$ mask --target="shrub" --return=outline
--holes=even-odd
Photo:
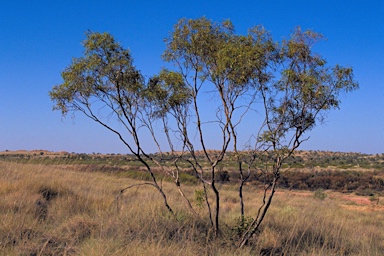
[[[327,194],[322,191],[324,190],[319,189],[315,191],[314,194],[314,198],[321,200],[324,200],[327,196]]]

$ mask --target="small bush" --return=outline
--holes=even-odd
[[[194,195],[195,203],[197,207],[202,208],[204,207],[205,197],[205,195],[204,190],[200,189],[194,191]]]
[[[327,196],[327,194],[322,191],[324,190],[319,189],[315,191],[314,194],[314,198],[321,200],[324,200]]]
[[[245,231],[246,232],[250,226],[250,224],[255,220],[251,217],[239,217],[241,218],[237,219],[235,226],[232,229],[235,234],[238,238],[241,238]]]

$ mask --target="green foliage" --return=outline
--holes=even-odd
[[[241,238],[244,233],[245,232],[247,231],[250,225],[254,220],[253,218],[248,216],[248,217],[243,216],[238,219],[237,220],[235,225],[232,229],[235,234],[238,238]]]
[[[322,191],[324,190],[318,189],[314,192],[314,198],[321,200],[324,200],[327,196],[327,194]]]
[[[316,126],[317,121],[322,121],[324,117],[324,112],[333,109],[338,108],[340,101],[337,96],[341,93],[351,91],[358,88],[358,84],[353,78],[353,73],[351,68],[344,68],[337,65],[334,67],[327,67],[325,59],[312,52],[311,48],[322,36],[312,31],[303,31],[298,27],[289,40],[283,42],[280,49],[281,53],[276,63],[282,63],[281,67],[277,67],[281,75],[279,80],[273,81],[271,85],[261,84],[263,87],[262,95],[264,100],[267,113],[267,128],[262,134],[259,139],[280,149],[286,146],[297,147],[302,142],[300,138],[302,134]],[[285,142],[286,135],[291,131],[295,132],[292,140]]]
[[[194,197],[196,206],[200,207],[198,208],[202,208],[204,207],[205,197],[205,193],[203,189],[196,189],[194,192]]]
[[[199,181],[196,177],[188,173],[184,172],[183,172],[179,174],[179,179],[182,184],[189,185],[196,185]]]
[[[179,107],[187,106],[191,103],[192,97],[192,92],[186,85],[181,74],[163,69],[158,76],[154,76],[150,79],[147,87],[144,92],[144,96],[151,108],[153,112],[153,117],[164,117],[169,111],[174,110]]]
[[[231,22],[227,20],[220,23],[216,23],[204,18],[199,19],[182,19],[175,26],[172,35],[166,40],[167,48],[163,55],[164,60],[175,63],[180,69],[179,71],[185,79],[186,84],[195,89],[195,95],[200,90],[202,86],[209,86],[205,82],[211,82],[219,94],[217,95],[225,101],[223,108],[230,108],[235,106],[230,106],[230,102],[234,103],[239,96],[243,95],[254,87],[252,80],[263,80],[268,79],[268,74],[264,72],[269,63],[277,53],[276,45],[267,31],[260,26],[251,28],[249,34],[245,36],[234,34],[234,28]],[[197,78],[199,82],[195,80],[189,80],[190,76]],[[253,98],[248,96],[243,99],[244,100]]]
[[[83,43],[85,50],[84,57],[76,58],[73,59],[71,65],[62,72],[63,84],[55,86],[50,93],[51,98],[56,104],[53,109],[61,110],[63,115],[70,111],[74,111],[79,110],[92,117],[92,113],[89,113],[93,103],[92,99],[97,99],[101,102],[112,108],[116,114],[121,115],[127,111],[133,111],[129,106],[136,108],[138,96],[143,88],[143,78],[139,71],[133,66],[133,60],[128,50],[124,49],[119,43],[114,40],[113,36],[107,33],[100,33],[86,32],[86,39]]]

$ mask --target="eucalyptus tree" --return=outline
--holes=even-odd
[[[152,166],[156,166],[173,178],[178,190],[185,200],[190,210],[194,211],[190,201],[181,188],[180,175],[186,163],[193,169],[203,188],[208,216],[216,235],[220,234],[220,189],[217,184],[219,168],[230,151],[237,163],[239,199],[239,214],[243,231],[240,237],[239,246],[244,246],[258,230],[266,215],[274,196],[282,165],[308,137],[307,132],[323,121],[328,111],[340,107],[339,94],[357,89],[358,85],[354,80],[352,69],[338,66],[328,67],[324,58],[313,52],[311,47],[323,37],[312,31],[303,31],[298,27],[289,39],[281,42],[274,41],[269,33],[261,26],[252,27],[246,35],[237,35],[230,20],[216,23],[205,18],[180,20],[166,40],[166,49],[162,56],[165,61],[174,64],[175,70],[165,69],[146,80],[134,66],[130,53],[114,40],[111,35],[89,32],[83,44],[85,48],[84,57],[74,59],[71,64],[62,74],[64,82],[54,87],[50,93],[51,98],[55,103],[54,109],[61,110],[63,114],[79,111],[117,135],[120,139],[145,167],[153,180],[147,184],[153,186],[162,194],[166,208],[173,214],[165,193],[155,176]],[[249,205],[244,202],[243,189],[253,171],[262,171],[266,178],[260,205]],[[147,153],[143,145],[150,140],[157,147],[160,157],[156,158]],[[245,205],[257,212],[250,223],[244,224],[246,213]],[[113,116],[125,130],[121,131],[108,121]],[[244,140],[245,135],[238,132],[245,126],[251,139]],[[214,147],[208,143],[213,132],[216,138]],[[213,192],[213,202],[208,195],[209,191]],[[160,139],[159,133],[166,139]]]
[[[238,163],[240,215],[243,224],[245,213],[242,193],[243,187],[252,170],[260,168],[257,164],[265,160],[272,164],[264,164],[263,173],[272,173],[272,180],[266,180],[261,206],[257,208],[257,214],[242,236],[239,246],[243,246],[258,229],[264,218],[272,201],[282,165],[287,158],[292,155],[302,142],[309,138],[304,135],[324,120],[326,112],[339,107],[339,93],[355,90],[359,85],[354,81],[352,69],[338,66],[327,67],[325,59],[312,52],[312,46],[323,37],[311,30],[303,31],[298,27],[289,39],[280,43],[274,42],[269,33],[259,26],[251,28],[246,36],[237,35],[231,22],[214,23],[205,18],[191,20],[182,19],[176,24],[170,37],[166,40],[167,48],[163,56],[165,60],[174,63],[185,82],[192,92],[193,105],[191,118],[194,118],[199,140],[195,147],[186,129],[180,132],[193,159],[190,161],[203,183],[211,187],[215,195],[214,228],[219,232],[220,194],[215,184],[215,178],[218,164],[222,161],[228,150],[232,150]],[[214,129],[216,124],[216,135],[221,137],[220,144],[215,146],[220,149],[217,154],[210,154],[206,145],[208,129]],[[255,141],[239,149],[238,136],[239,125],[246,125],[248,130],[251,130]],[[206,176],[202,165],[196,157],[195,151],[197,147],[202,149],[206,160],[209,164],[209,172]],[[202,112],[199,104],[206,93],[211,95],[210,107]],[[241,122],[249,116],[255,121],[262,116],[263,122]],[[212,111],[211,119],[201,120],[208,110]]]
[[[244,233],[240,242],[240,247],[244,246],[259,228],[269,208],[276,189],[277,182],[281,175],[280,170],[282,165],[287,158],[291,156],[300,145],[309,138],[305,134],[324,120],[328,111],[339,108],[340,103],[339,94],[349,92],[358,88],[358,83],[354,80],[352,68],[339,66],[327,67],[326,60],[312,51],[313,45],[322,39],[322,35],[309,30],[303,32],[298,26],[289,40],[283,41],[280,47],[280,55],[278,64],[275,68],[276,77],[270,80],[256,81],[259,87],[265,119],[259,131],[254,149],[254,155],[264,155],[271,162],[272,166],[265,165],[264,171],[272,173],[272,179],[267,182],[264,188],[263,203],[258,209],[257,214]]]
[[[143,184],[153,186],[159,191],[163,198],[166,208],[174,215],[173,211],[168,203],[166,195],[157,180],[153,171],[153,166],[164,168],[163,164],[145,151],[144,145],[149,142],[148,136],[143,136],[143,128],[151,134],[154,142],[158,144],[154,136],[152,123],[157,119],[158,115],[151,104],[153,91],[150,84],[146,84],[142,74],[133,66],[133,60],[129,51],[125,49],[108,33],[99,33],[87,32],[83,45],[85,49],[83,57],[73,59],[71,64],[62,72],[63,83],[55,86],[50,93],[51,99],[55,102],[54,109],[60,110],[64,116],[69,112],[79,112],[116,134],[128,149],[142,164],[151,176],[152,181]],[[179,87],[173,94],[168,92],[168,99],[167,104],[173,107],[188,103],[188,92]],[[181,90],[184,97],[174,96]],[[157,91],[157,98],[162,96],[161,92]],[[119,122],[110,121],[112,117]]]
[[[193,143],[187,129],[182,129],[180,133],[192,159],[189,161],[201,180],[205,191],[205,185],[210,186],[215,196],[214,216],[212,217],[211,207],[207,199],[209,214],[216,233],[219,231],[220,195],[215,183],[218,164],[223,161],[229,146],[234,150],[239,166],[239,171],[241,182],[239,191],[240,195],[241,214],[244,215],[242,196],[242,188],[247,176],[243,174],[236,129],[241,122],[242,118],[249,110],[255,99],[257,90],[251,81],[264,78],[268,76],[265,72],[267,65],[276,58],[276,47],[268,33],[261,27],[254,27],[247,36],[236,35],[232,24],[229,20],[221,23],[214,23],[204,17],[196,20],[181,19],[175,26],[171,35],[166,41],[167,48],[163,55],[164,60],[175,64],[187,85],[192,92],[192,116],[199,138],[198,143]],[[206,133],[208,129],[215,129],[216,135],[221,138],[216,146],[220,150],[215,154],[211,154],[206,144]],[[212,113],[211,117],[203,120],[200,103],[208,91],[219,101],[211,100],[209,109]],[[209,165],[209,169],[207,174],[196,156],[196,148],[201,149]],[[183,123],[180,127],[186,127]],[[203,109],[205,115],[207,110]]]

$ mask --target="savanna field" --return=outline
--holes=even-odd
[[[217,239],[213,235],[206,212],[206,206],[199,194],[202,187],[186,174],[182,184],[184,192],[191,202],[196,213],[189,210],[173,184],[163,177],[162,186],[175,213],[177,220],[166,210],[157,191],[152,186],[135,186],[120,192],[125,187],[146,182],[145,172],[133,161],[127,165],[122,156],[108,156],[69,154],[65,156],[41,152],[14,154],[3,154],[0,163],[0,255],[384,255],[384,201],[380,187],[383,172],[378,168],[382,163],[382,156],[360,156],[361,163],[345,169],[337,159],[348,164],[348,159],[336,153],[329,155],[335,158],[331,165],[321,167],[315,162],[322,158],[326,163],[326,153],[317,153],[317,159],[312,153],[287,163],[296,167],[288,167],[281,173],[300,173],[299,177],[311,172],[319,174],[306,180],[321,176],[322,185],[327,186],[325,174],[342,172],[350,179],[358,174],[361,180],[369,183],[355,184],[350,180],[340,189],[321,189],[309,182],[299,188],[295,188],[296,180],[287,181],[277,190],[274,200],[258,234],[244,248],[238,249],[239,234],[245,227],[239,224],[238,188],[231,181],[230,163],[223,170],[228,170],[229,181],[219,184],[221,199],[221,233]],[[262,197],[262,189],[255,178],[244,187],[247,218],[255,216]],[[339,184],[343,184],[343,176],[335,175]],[[304,167],[312,160],[310,168]],[[356,154],[353,159],[360,161]],[[286,184],[292,184],[288,189]]]

